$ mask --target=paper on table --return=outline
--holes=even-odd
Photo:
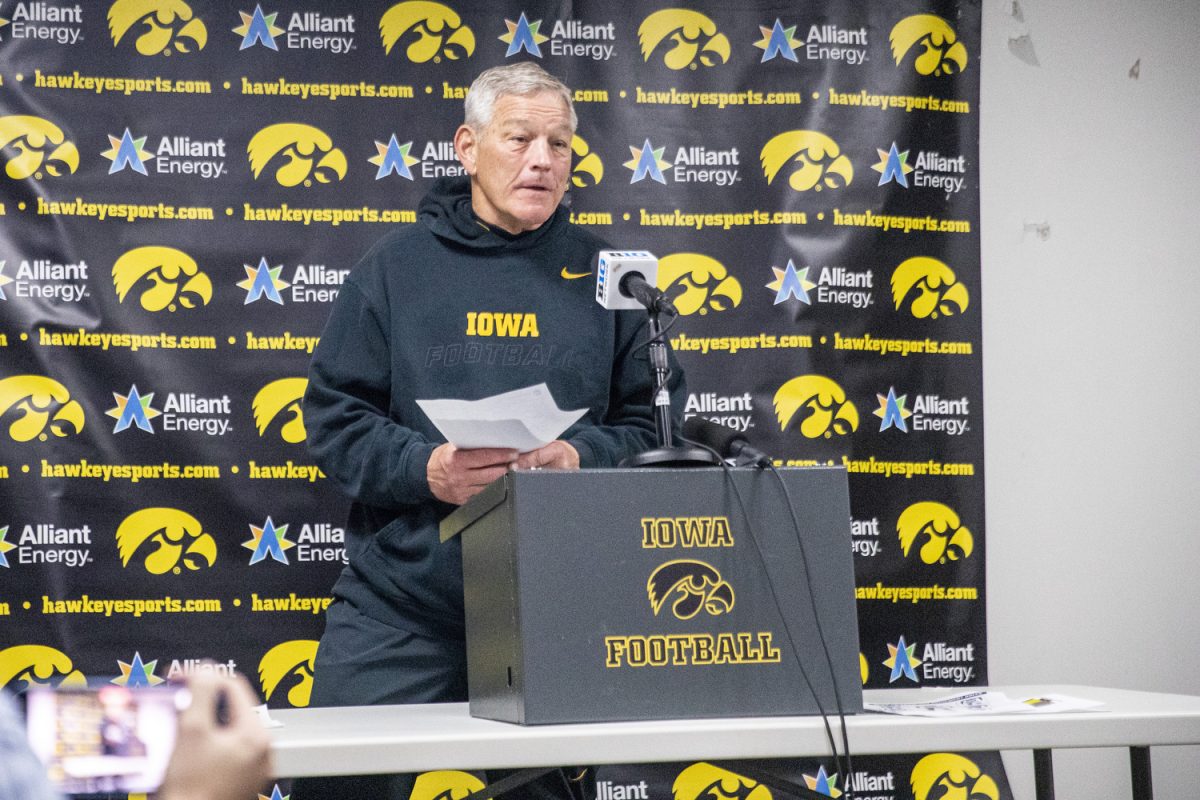
[[[938,717],[1001,714],[1040,714],[1073,711],[1100,710],[1102,702],[1056,694],[1050,694],[1014,699],[999,691],[978,690],[949,696],[924,702],[889,704],[864,703],[864,710],[900,715]]]
[[[554,440],[585,413],[587,409],[566,411],[559,409],[545,382],[474,401],[451,399],[419,399],[415,401],[446,439],[458,448],[510,448],[525,452],[539,448]]]

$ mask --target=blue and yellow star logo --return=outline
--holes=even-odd
[[[881,177],[877,185],[881,186],[893,180],[904,188],[908,188],[907,175],[915,170],[907,164],[908,150],[899,153],[897,145],[893,142],[888,152],[877,149],[877,153],[881,159],[879,163],[872,166],[873,170],[881,173]]]
[[[269,515],[262,527],[250,525],[253,536],[251,540],[244,542],[242,546],[253,551],[249,564],[253,565],[264,560],[269,556],[276,561],[285,565],[289,564],[285,551],[295,546],[295,542],[286,540],[288,525],[284,525],[276,527]]]
[[[886,397],[882,395],[876,395],[881,406],[872,413],[882,420],[880,428],[881,432],[893,426],[902,432],[908,433],[906,421],[913,413],[905,408],[907,395],[896,396],[894,387],[889,387],[889,391]]]
[[[764,50],[761,63],[780,57],[793,62],[798,61],[794,48],[799,46],[803,43],[793,37],[798,26],[794,25],[785,29],[782,25],[781,21],[777,18],[772,28],[758,27],[764,38],[760,42],[754,42],[754,46]]]
[[[0,300],[8,300],[7,296],[3,288],[14,281],[13,278],[3,275],[3,271],[7,262],[0,259]]]
[[[258,793],[257,800],[290,800],[290,795],[283,795],[277,783],[275,784],[271,794],[269,797]]]
[[[6,526],[0,527],[0,566],[6,568],[10,567],[7,557],[7,553],[16,548],[16,545],[5,541],[10,526]]]
[[[547,36],[540,34],[539,30],[542,20],[530,23],[523,10],[517,22],[504,19],[509,32],[500,36],[499,40],[509,45],[505,56],[510,57],[524,50],[534,57],[543,58],[539,45],[549,40]]]
[[[816,288],[816,284],[807,279],[808,266],[798,271],[795,267],[793,262],[790,258],[784,270],[773,266],[772,270],[775,275],[775,280],[764,286],[769,289],[776,292],[773,304],[778,305],[793,297],[806,305],[811,305],[811,300],[808,294],[809,290]]]
[[[253,14],[238,11],[243,24],[231,30],[236,34],[243,37],[238,51],[260,44],[270,49],[278,52],[278,46],[275,41],[275,37],[284,33],[284,29],[275,26],[275,22],[278,12],[265,15],[260,4],[256,4]]]
[[[279,305],[284,304],[280,291],[289,287],[290,283],[280,279],[282,265],[270,267],[265,257],[261,257],[257,267],[253,267],[247,264],[243,264],[247,277],[235,285],[247,291],[247,295],[244,306],[254,302],[263,297]]]
[[[654,149],[647,138],[641,148],[630,146],[631,154],[633,158],[622,165],[634,171],[630,183],[636,183],[648,177],[655,181],[665,185],[666,181],[662,169],[670,167],[670,163],[662,158],[665,147]]]
[[[148,137],[144,136],[135,140],[127,127],[121,137],[108,136],[111,147],[100,154],[112,162],[108,174],[112,174],[122,171],[127,167],[142,175],[149,175],[144,160],[153,156],[143,148]]]
[[[831,798],[837,798],[842,796],[843,792],[835,787],[838,777],[836,772],[832,777],[828,776],[823,765],[819,767],[817,776],[811,776],[805,773],[803,777],[807,786],[810,790]]]
[[[901,636],[897,645],[888,644],[890,658],[881,663],[891,669],[889,683],[895,682],[899,678],[903,676],[915,682],[919,682],[915,672],[916,667],[924,663],[914,655],[916,644],[909,645],[905,643],[905,638]]]
[[[121,676],[112,680],[111,683],[129,688],[148,687],[157,685],[164,682],[164,679],[153,674],[158,660],[143,663],[140,652],[136,652],[132,663],[128,663],[118,660],[118,665],[121,671]]]
[[[402,145],[398,143],[396,136],[393,132],[387,144],[374,141],[378,154],[367,161],[378,167],[374,180],[380,180],[393,172],[409,180],[415,179],[409,167],[421,162],[418,158],[411,156],[410,152],[413,142],[409,141]]]
[[[117,420],[113,433],[121,433],[132,425],[153,435],[154,431],[150,421],[162,413],[150,406],[155,393],[150,393],[142,396],[134,383],[127,395],[123,396],[114,392],[113,396],[117,404],[115,408],[105,411],[106,415]]]

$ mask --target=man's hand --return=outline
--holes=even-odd
[[[562,440],[556,440],[538,449],[520,455],[516,462],[516,468],[524,469],[541,468],[566,469],[573,470],[579,468],[580,462],[579,454],[572,445]]]
[[[177,740],[158,797],[162,800],[232,800],[252,797],[266,785],[272,773],[269,735],[255,711],[255,697],[244,676],[227,677],[210,674],[197,674],[187,680],[192,702],[179,715]]]
[[[517,450],[495,448],[459,449],[448,442],[434,449],[427,466],[427,476],[430,489],[437,499],[456,505],[460,505],[479,492],[486,486],[503,475],[517,460],[518,454]]]

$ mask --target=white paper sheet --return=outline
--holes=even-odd
[[[556,439],[588,409],[566,411],[559,409],[546,384],[542,383],[474,401],[451,399],[419,399],[415,401],[446,439],[457,447],[465,449],[484,448],[510,448],[525,452],[539,448]]]
[[[957,694],[925,702],[893,704],[864,703],[864,709],[873,712],[913,716],[940,717],[999,714],[1038,714],[1077,711],[1101,710],[1102,702],[1056,694],[1048,694],[1012,699],[1002,692],[981,690]]]

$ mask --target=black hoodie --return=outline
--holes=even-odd
[[[656,445],[647,362],[628,356],[646,337],[645,313],[607,311],[595,302],[595,256],[605,243],[571,222],[563,206],[538,229],[514,236],[481,223],[471,209],[469,180],[465,178],[441,178],[420,204],[417,224],[399,228],[382,238],[353,269],[342,287],[312,361],[303,409],[310,453],[326,475],[353,499],[345,540],[349,563],[333,590],[371,618],[424,636],[463,637],[461,554],[458,539],[439,543],[438,522],[454,508],[433,498],[426,476],[427,459],[444,439],[416,404],[417,399],[450,398],[470,400],[545,382],[561,409],[589,409],[563,436],[578,451],[582,468],[615,466],[621,459]],[[672,408],[681,409],[682,375],[673,360]]]

